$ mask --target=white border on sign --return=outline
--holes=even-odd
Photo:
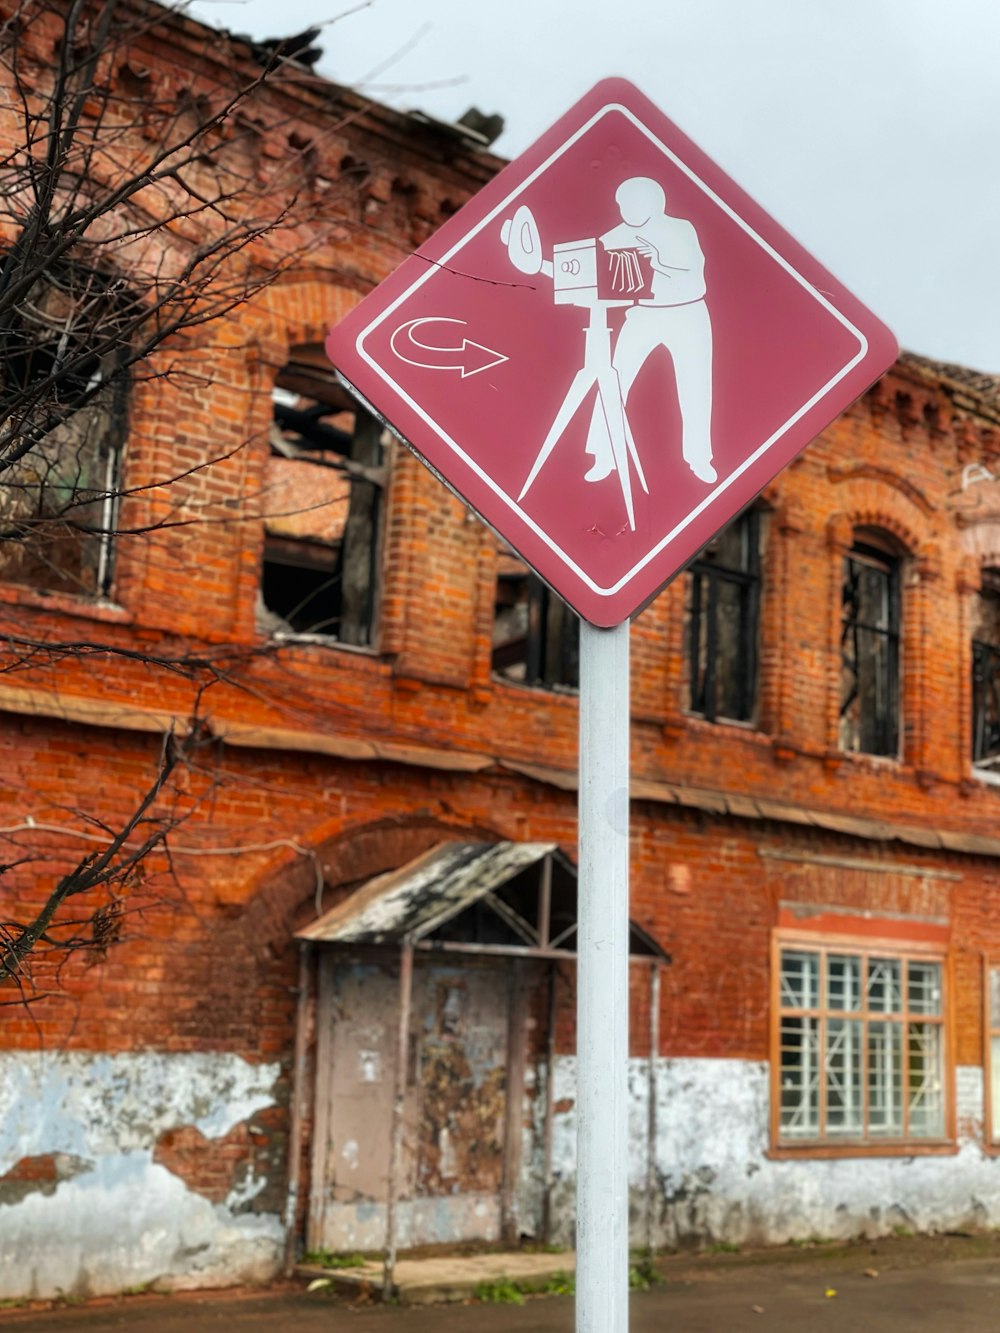
[[[868,351],[868,341],[860,330],[763,238],[625,106],[612,102],[601,108],[450,249],[374,319],[356,338],[357,353],[511,511],[594,593],[603,597],[617,594],[690,525],[692,521],[706,509],[863,360]],[[469,242],[500,215],[561,156],[606,115],[616,112],[622,114],[643,134],[859,342],[859,352],[672,529],[614,584],[606,588],[596,583],[503,489],[367,352],[363,342],[415,292],[437,274],[439,266],[447,265]]]

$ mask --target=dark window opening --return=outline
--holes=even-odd
[[[690,568],[689,660],[690,678],[689,710],[710,720],[752,722],[756,711],[758,670],[761,518],[758,510],[749,511],[724,528],[702,552]]]
[[[977,597],[974,616],[972,650],[972,689],[973,711],[972,728],[973,762],[980,769],[1000,772],[1000,569],[983,570],[981,594]]]
[[[265,485],[265,542],[258,621],[260,629],[278,637],[316,638],[361,646],[372,644],[377,614],[380,536],[386,479],[382,426],[348,397],[322,359],[321,349],[300,348],[279,377],[274,396],[274,423],[271,436],[272,452]]]
[[[113,545],[127,417],[128,379],[121,351],[113,346],[101,356],[92,351],[95,339],[108,348],[119,320],[124,324],[128,299],[107,278],[68,264],[55,270],[31,289],[0,333],[0,417],[14,437],[5,445],[0,472],[0,578],[46,592],[98,597],[110,594],[113,574]]]
[[[577,690],[579,683],[579,620],[575,613],[517,558],[509,553],[501,551],[496,589],[492,660],[493,673],[506,680],[552,689]]]
[[[897,757],[899,749],[899,712],[900,559],[886,550],[859,540],[844,560],[842,591],[840,749],[847,751]]]

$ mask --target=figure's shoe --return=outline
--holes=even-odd
[[[707,484],[714,483],[717,479],[717,472],[710,460],[699,461],[687,459],[686,461],[690,469],[698,479]]]
[[[603,480],[615,470],[613,458],[606,456],[598,456],[589,470],[584,476],[584,480],[588,482],[597,482]]]

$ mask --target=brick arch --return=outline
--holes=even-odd
[[[892,503],[892,497],[885,496],[873,503],[870,497],[858,497],[858,503],[847,507],[830,516],[827,522],[827,534],[831,545],[846,550],[854,542],[856,530],[863,528],[885,532],[901,548],[900,553],[912,558],[921,558],[928,544],[926,534],[922,536],[919,521],[907,511],[913,507],[900,495],[897,503]]]
[[[358,883],[403,865],[439,842],[453,840],[498,841],[503,835],[493,828],[476,824],[455,824],[425,814],[406,817],[392,817],[344,830],[312,844],[312,856],[296,856],[278,868],[272,866],[249,891],[239,921],[232,923],[244,938],[254,941],[255,947],[268,952],[291,941],[295,931],[314,918],[318,897],[325,912],[348,896]],[[318,870],[322,876],[322,894],[318,890]],[[310,846],[308,838],[300,845]]]
[[[325,275],[288,283],[278,282],[266,289],[257,303],[255,312],[261,328],[261,344],[265,359],[276,371],[285,364],[292,346],[308,343],[323,343],[330,328],[350,311],[362,295]]]
[[[248,1025],[262,1034],[261,1055],[285,1054],[290,1050],[294,1023],[294,993],[298,971],[295,932],[315,917],[317,863],[324,876],[323,911],[348,895],[358,882],[404,864],[440,841],[460,839],[495,841],[502,836],[497,830],[472,824],[449,823],[425,814],[385,819],[346,830],[312,843],[316,859],[282,852],[283,865],[273,865],[247,887],[246,895],[221,918],[215,917],[196,940],[189,940],[172,961],[172,988],[179,1001],[170,1014],[171,1038],[183,1043],[194,1034],[210,1048],[225,1048],[230,1027]],[[311,845],[307,834],[299,845]]]

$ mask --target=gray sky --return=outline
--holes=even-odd
[[[325,12],[308,0],[196,0],[190,11],[208,23],[257,36],[286,35],[329,19],[319,71],[402,110],[415,107],[454,121],[471,105],[505,116],[506,130],[494,150],[514,157],[601,77],[628,77],[892,328],[904,347],[937,358],[1000,373],[1000,0],[620,0],[559,3],[554,0],[377,0],[337,19],[351,0],[337,0]]]

